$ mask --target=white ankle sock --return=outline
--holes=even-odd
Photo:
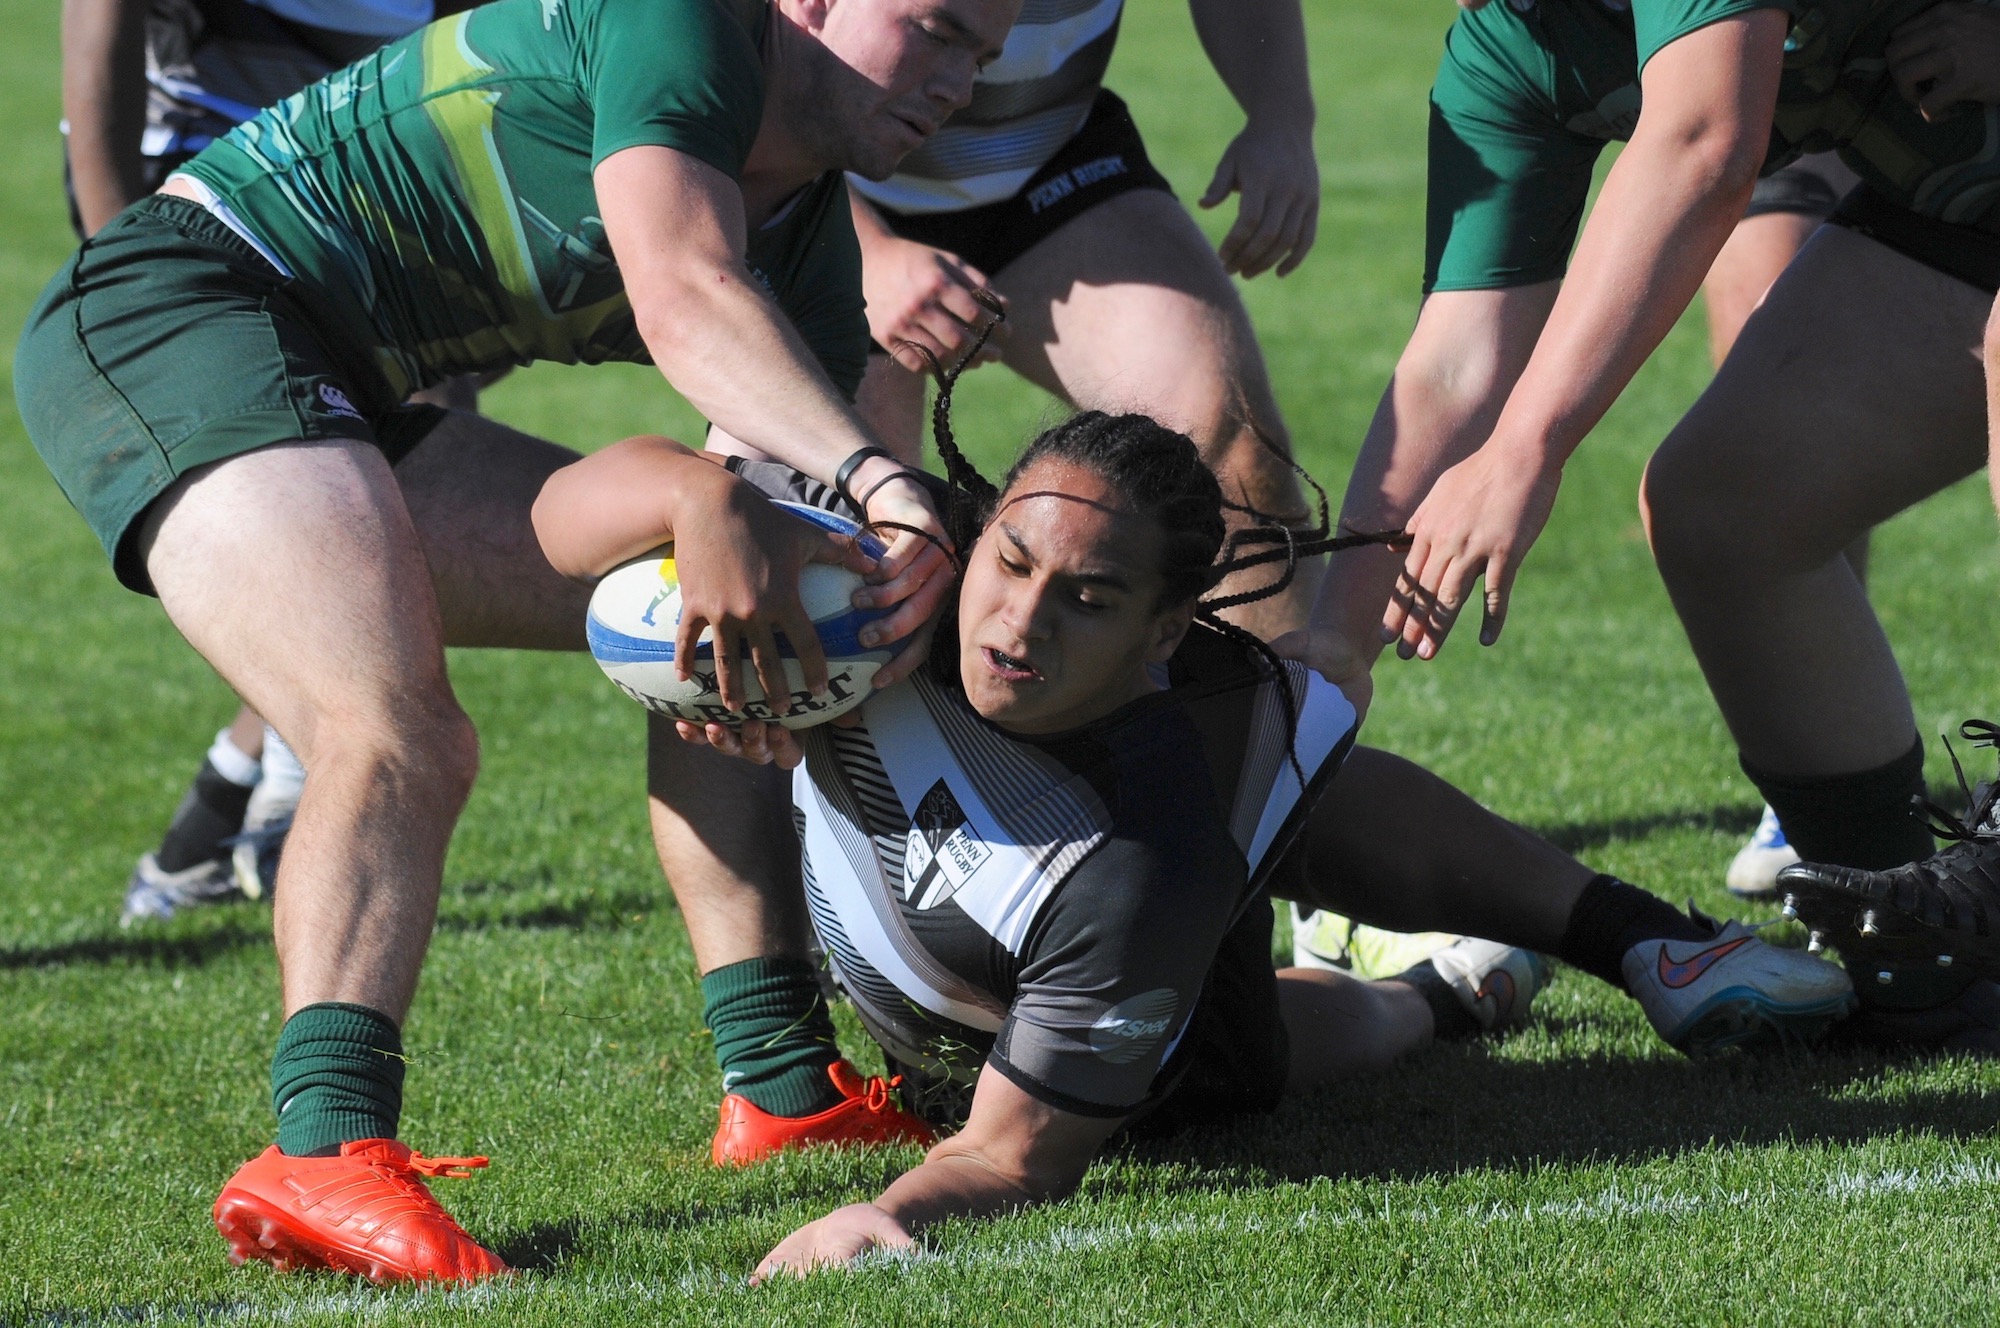
[[[223,728],[217,735],[207,754],[208,763],[226,780],[241,787],[253,787],[259,780],[262,767],[259,760],[246,754],[234,744],[228,728]]]

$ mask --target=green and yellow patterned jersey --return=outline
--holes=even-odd
[[[649,360],[600,218],[591,172],[608,156],[635,145],[668,146],[738,178],[761,121],[764,87],[758,47],[765,8],[752,0],[501,0],[426,27],[289,98],[233,131],[186,167],[295,276],[294,293],[344,348],[367,347],[392,401],[449,375],[541,360],[588,363]],[[837,385],[851,396],[865,365],[867,346],[859,258],[841,175],[831,171],[808,186],[748,241],[747,261]]]
[[[1897,93],[1882,53],[1893,28],[1938,0],[1493,0],[1455,22],[1432,94],[1425,290],[1497,289],[1551,280],[1562,276],[1582,218],[1594,164],[1607,141],[1629,139],[1641,112],[1640,72],[1659,48],[1708,24],[1761,8],[1781,8],[1795,15],[1787,46],[1767,171],[1809,152],[1835,150],[1885,201],[1928,217],[1990,233],[2000,225],[2000,112],[1971,110],[1930,125]]]

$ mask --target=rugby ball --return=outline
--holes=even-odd
[[[775,715],[754,673],[747,675],[743,709],[726,708],[716,683],[712,629],[704,628],[688,679],[677,677],[674,643],[682,605],[671,544],[616,567],[599,582],[590,601],[586,626],[589,648],[613,684],[651,711],[670,718],[737,725],[750,718],[777,722],[792,730],[822,724],[860,705],[870,695],[874,673],[896,653],[891,648],[863,649],[857,638],[863,626],[889,613],[889,609],[854,609],[850,599],[864,578],[842,567],[810,562],[801,570],[800,595],[827,658],[828,687],[820,693],[809,692],[791,643],[780,633],[778,642],[791,693],[788,713]],[[856,535],[861,528],[849,519],[806,505],[779,501],[777,505],[820,527]],[[863,535],[864,548],[879,557],[883,546]]]

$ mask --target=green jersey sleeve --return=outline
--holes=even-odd
[[[597,4],[577,18],[585,39],[579,42],[579,79],[593,107],[592,168],[614,153],[635,146],[662,146],[685,152],[736,179],[759,127],[763,97],[761,63],[751,34],[720,0],[675,4]]]
[[[1631,0],[1496,0],[1457,17],[1432,91],[1426,231],[1425,291],[1516,288],[1562,277],[1580,227],[1594,167],[1605,143],[1630,138],[1641,110],[1640,70],[1657,50],[1709,24],[1760,8],[1787,8],[1791,0]]]
[[[1635,73],[1643,70],[1654,54],[1675,40],[1716,22],[1764,8],[1778,8],[1789,14],[1797,12],[1793,0],[1633,0],[1632,9],[1636,53]]]

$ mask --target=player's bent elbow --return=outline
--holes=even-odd
[[[584,462],[575,462],[552,473],[545,481],[531,508],[531,523],[546,559],[559,574],[572,579],[589,580],[595,573],[589,550],[579,536],[588,526],[578,519],[587,508],[588,479],[577,472]]]

